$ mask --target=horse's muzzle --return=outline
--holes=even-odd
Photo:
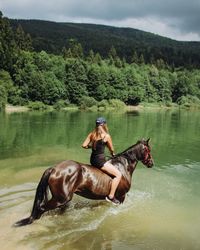
[[[151,161],[150,159],[147,165],[148,168],[152,168],[154,164],[154,162],[152,158]]]

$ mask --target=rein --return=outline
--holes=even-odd
[[[128,151],[134,147],[135,145],[132,146],[122,152],[117,154],[113,156],[106,156],[106,158],[111,159],[117,159],[119,156],[119,158],[122,157],[126,159],[129,163],[134,161],[138,162],[139,160],[137,158],[135,153],[134,152],[134,156],[132,152],[131,155],[133,156],[130,156],[128,155]]]
[[[138,144],[134,145],[130,147],[124,151],[115,155],[116,156],[106,156],[106,158],[110,159],[108,160],[113,159],[117,159],[118,157],[122,157],[126,159],[128,162],[132,162],[134,161],[138,162],[139,161],[137,157],[136,158],[136,154],[135,152],[131,152],[129,156],[129,150],[132,149],[134,149],[132,148]],[[149,161],[150,150],[148,146],[144,145],[144,159],[140,161],[145,165],[148,165]]]

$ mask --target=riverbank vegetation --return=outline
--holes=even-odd
[[[0,17],[0,90],[0,109],[4,109],[7,102],[13,105],[25,105],[32,109],[36,110],[47,109],[49,105],[58,110],[64,108],[77,106],[82,109],[100,110],[111,109],[123,109],[127,105],[138,105],[141,103],[149,104],[154,103],[171,107],[174,103],[186,107],[200,107],[200,69],[173,68],[160,58],[153,63],[145,63],[141,55],[139,58],[135,55],[130,63],[126,62],[125,58],[120,58],[115,48],[112,46],[106,58],[102,59],[101,55],[91,50],[85,55],[81,44],[76,41],[72,40],[69,49],[63,48],[61,55],[48,54],[44,51],[38,52],[34,51],[31,42],[31,37],[24,32],[20,25],[15,31],[11,27],[8,19],[1,14]]]

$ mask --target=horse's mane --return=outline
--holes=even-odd
[[[129,147],[120,153],[116,154],[115,157],[121,156],[128,152],[130,149],[135,149],[140,143],[141,145],[141,141],[137,141],[137,143],[132,145],[132,146]]]
[[[139,146],[142,142],[143,141],[138,141],[136,142],[138,143],[134,144],[126,149],[120,153],[116,154],[112,159],[112,161],[121,162],[121,158],[125,158],[129,161],[134,160],[136,159],[137,161],[136,155],[135,157],[130,155],[130,150],[132,154],[133,149],[134,150],[137,150]]]

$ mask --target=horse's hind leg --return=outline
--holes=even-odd
[[[51,186],[50,187],[51,192],[52,196],[51,199],[46,202],[42,207],[43,210],[47,211],[52,210],[58,208],[62,209],[64,210],[67,206],[67,205],[72,198],[74,192],[73,192],[75,185],[76,187],[75,183],[70,183],[70,186],[69,184],[65,184],[65,186],[61,188],[57,189],[54,187],[57,185]],[[60,185],[59,187],[61,187]]]
[[[51,198],[43,207],[44,210],[47,211],[52,210],[58,208],[64,209],[67,205],[70,200],[71,200],[73,195],[68,196],[66,199],[59,200],[54,197]]]
[[[58,208],[61,204],[59,201],[54,198],[51,198],[43,207],[45,211],[47,211],[52,210]]]
[[[62,174],[59,168],[50,176],[49,181],[49,187],[51,192],[52,198],[43,205],[43,207],[45,211],[52,210],[56,208],[64,208],[72,198],[74,193],[79,185],[81,181],[82,177],[82,173],[80,165],[76,164],[74,165],[69,165],[69,167],[65,169]]]
[[[42,208],[44,211],[45,212],[59,208],[60,210],[59,209],[59,214],[63,214],[65,211],[70,200],[72,199],[73,193],[72,193],[66,197],[64,198],[66,199],[64,199],[60,197],[59,198],[58,200],[56,197],[53,197],[42,206]]]

